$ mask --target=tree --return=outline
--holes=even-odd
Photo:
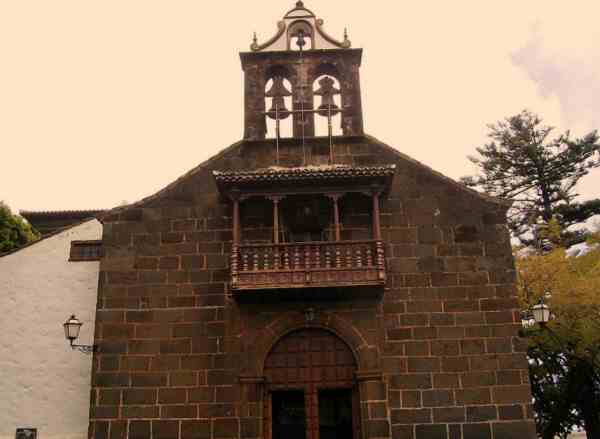
[[[529,309],[543,297],[549,297],[553,318],[545,328],[535,327],[526,331],[528,338],[528,356],[530,360],[530,376],[534,398],[535,417],[539,433],[544,438],[565,437],[574,425],[585,427],[588,439],[600,437],[600,245],[583,256],[568,258],[564,249],[557,249],[545,254],[536,254],[516,259],[519,275],[519,291],[524,309]]]
[[[540,117],[524,109],[520,114],[488,126],[490,142],[476,149],[480,157],[468,157],[479,169],[479,175],[463,178],[462,182],[468,186],[480,188],[490,195],[515,200],[509,215],[509,226],[514,236],[526,245],[539,244],[539,229],[555,218],[562,229],[560,239],[564,242],[585,239],[581,233],[567,232],[567,226],[584,221],[591,216],[600,213],[600,200],[579,203],[573,202],[577,196],[575,188],[580,179],[593,168],[600,166],[600,147],[598,134],[595,130],[582,138],[572,139],[568,131],[554,138],[549,138],[554,128],[544,125]]]
[[[39,238],[39,233],[37,232],[21,217],[12,213],[10,209],[4,202],[0,201],[0,253],[7,252],[26,244]]]

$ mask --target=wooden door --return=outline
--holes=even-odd
[[[324,418],[326,410],[319,411],[319,394],[323,405],[324,398],[343,398],[348,394],[354,415],[352,420],[354,432],[351,437],[338,439],[358,439],[360,424],[356,414],[358,411],[354,375],[356,364],[353,354],[345,343],[335,335],[325,330],[312,328],[295,331],[283,337],[273,348],[266,359],[264,372],[267,384],[266,388],[268,393],[265,399],[265,430],[267,439],[287,439],[276,437],[275,431],[286,431],[282,425],[289,421],[277,417],[288,412],[287,419],[291,419],[289,415],[291,409],[296,415],[293,422],[298,423],[297,416],[299,409],[293,401],[297,401],[299,391],[304,393],[303,417],[305,415],[305,439],[320,439],[320,424],[326,422]],[[348,389],[348,392],[327,392],[335,389]],[[343,401],[333,403],[344,407]],[[321,425],[321,431],[329,431]]]

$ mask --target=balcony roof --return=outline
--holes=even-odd
[[[372,166],[324,165],[287,168],[281,167],[272,167],[254,170],[220,171],[212,171],[219,190],[226,191],[234,189],[243,190],[247,188],[271,187],[272,188],[290,186],[297,188],[301,186],[359,186],[363,187],[373,185],[386,188],[391,183],[397,167],[393,164],[388,165]]]

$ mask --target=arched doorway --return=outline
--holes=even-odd
[[[274,346],[265,360],[264,375],[266,379],[265,424],[266,439],[360,439],[360,414],[358,392],[354,377],[357,366],[353,353],[341,339],[327,330],[316,328],[307,328],[294,331],[281,338]]]

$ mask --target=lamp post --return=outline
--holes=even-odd
[[[79,336],[80,329],[83,323],[76,318],[75,315],[71,315],[63,325],[65,333],[65,338],[70,342],[70,346],[73,350],[77,350],[81,352],[86,354],[90,354],[97,351],[98,347],[95,345],[79,345],[74,343]]]

